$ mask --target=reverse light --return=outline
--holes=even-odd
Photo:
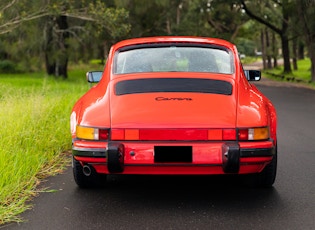
[[[101,129],[90,127],[81,126],[77,126],[76,129],[76,137],[80,139],[91,140],[108,140],[109,134],[109,130],[107,129]]]
[[[238,136],[240,141],[241,140],[267,140],[269,137],[269,128],[267,127],[259,127],[257,128],[239,129]]]

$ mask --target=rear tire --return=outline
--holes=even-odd
[[[73,172],[74,179],[77,185],[81,188],[98,188],[105,187],[107,178],[105,174],[98,174],[92,166],[91,169],[91,175],[89,176],[84,175],[83,170],[83,168],[79,161],[78,161],[73,158],[72,164]]]
[[[272,160],[263,170],[263,171],[257,174],[246,175],[245,180],[245,184],[251,186],[249,187],[266,188],[270,188],[274,184],[276,176],[277,168],[277,149],[276,149]]]

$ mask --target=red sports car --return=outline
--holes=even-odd
[[[259,81],[261,76],[259,71],[251,70],[243,70],[236,47],[227,41],[211,38],[171,36],[169,37],[159,37],[139,38],[122,41],[112,46],[104,71],[87,72],[87,78],[90,83],[97,83],[75,104],[71,116],[71,128],[73,152],[73,170],[75,181],[79,187],[89,187],[105,183],[106,175],[113,174],[206,175],[225,174],[248,174],[248,179],[254,186],[269,187],[273,185],[276,176],[277,160],[277,120],[274,105],[249,81]]]

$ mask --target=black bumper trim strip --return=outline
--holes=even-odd
[[[90,149],[92,150],[83,150],[85,151],[80,150],[72,149],[72,152],[73,156],[90,157],[101,157],[106,158],[107,152],[107,150],[102,149],[102,151],[96,150]]]
[[[273,148],[268,148],[264,149],[241,149],[240,152],[240,156],[243,157],[264,157],[273,156],[275,153],[275,149]]]

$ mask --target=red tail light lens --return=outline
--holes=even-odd
[[[125,140],[125,130],[123,129],[112,129],[111,132],[111,140]]]
[[[99,140],[108,140],[109,138],[109,129],[100,129],[99,132]]]
[[[222,136],[223,140],[227,140],[225,141],[232,140],[236,140],[236,130],[234,129],[223,129],[223,134]]]
[[[248,129],[242,129],[241,130],[240,129],[238,133],[239,139],[240,140],[248,140]]]

